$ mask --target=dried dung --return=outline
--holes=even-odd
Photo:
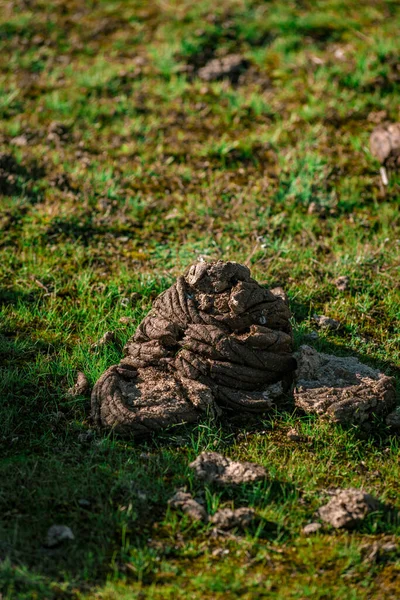
[[[377,499],[361,490],[353,488],[338,490],[327,504],[323,506],[319,509],[319,515],[321,519],[336,528],[352,528],[362,521],[368,514],[379,509],[381,504]]]
[[[206,511],[204,507],[197,501],[193,498],[191,494],[183,491],[177,491],[174,495],[167,503],[173,508],[181,510],[187,516],[194,521],[202,521],[206,522],[208,520],[208,516]]]
[[[234,461],[215,452],[202,452],[190,465],[198,478],[208,483],[215,483],[221,485],[237,485],[245,483],[252,483],[265,478],[267,474],[264,467],[255,463]]]
[[[203,67],[198,70],[198,77],[205,81],[214,81],[227,79],[233,83],[237,83],[241,74],[248,68],[249,64],[247,60],[243,56],[235,54],[230,54],[220,58],[215,58],[211,60]]]
[[[73,387],[69,388],[67,395],[71,397],[82,396],[88,395],[90,391],[90,385],[88,380],[86,376],[83,372],[77,372],[77,379]]]
[[[140,323],[135,334],[124,348],[125,359],[108,369],[97,382],[92,393],[92,416],[97,425],[116,428],[119,432],[147,433],[179,422],[195,422],[203,412],[219,413],[220,407],[238,411],[266,411],[273,401],[289,389],[296,363],[292,353],[293,343],[289,308],[282,298],[262,287],[251,277],[249,269],[239,263],[218,261],[214,263],[196,262],[167,290],[156,299],[148,316]]]
[[[217,529],[226,530],[238,529],[243,530],[250,527],[256,518],[256,513],[252,508],[242,507],[234,510],[229,508],[219,509],[210,519],[210,521]]]
[[[309,346],[304,345],[300,347],[299,351],[296,355],[298,366],[294,394],[295,404],[308,413],[314,413],[344,425],[366,423],[375,415],[386,415],[395,407],[395,386],[393,377],[389,377],[379,371],[361,363],[356,357],[338,357],[318,352]]]

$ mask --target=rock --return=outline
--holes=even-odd
[[[319,509],[319,515],[321,519],[336,528],[352,528],[364,520],[368,514],[379,509],[381,505],[379,500],[359,489],[349,488],[350,489],[337,490],[329,502]]]
[[[334,319],[327,317],[323,315],[317,316],[319,315],[314,315],[313,320],[321,329],[324,329],[333,331],[338,330],[341,326],[340,322]]]
[[[386,424],[394,430],[396,431],[400,431],[400,407],[397,407],[394,411],[389,414],[386,419]]]
[[[239,485],[245,483],[252,483],[264,479],[267,475],[266,471],[264,467],[255,463],[234,461],[215,452],[203,452],[189,465],[194,471],[198,478],[208,483],[215,483],[221,485]]]
[[[339,276],[335,281],[334,283],[337,289],[341,291],[345,291],[349,289],[350,279],[348,276]]]
[[[101,348],[103,346],[107,345],[116,341],[116,337],[114,332],[112,331],[107,331],[98,341],[91,346],[91,349],[94,350]]]
[[[229,508],[219,509],[210,519],[210,521],[217,529],[226,530],[238,529],[243,530],[250,527],[257,516],[252,508],[242,507],[234,510]]]
[[[314,413],[332,421],[344,425],[355,424],[362,425],[368,422],[376,415],[386,416],[395,406],[395,382],[393,377],[389,377],[379,371],[361,363],[356,357],[337,357],[319,352],[308,346],[302,345],[296,355],[298,367],[296,374],[294,393],[295,405],[309,413]]]
[[[76,382],[73,387],[69,388],[66,394],[71,397],[82,396],[87,396],[90,392],[90,385],[88,379],[84,373],[79,371],[77,374],[77,378]]]
[[[45,543],[45,547],[52,548],[59,546],[69,540],[75,540],[72,530],[68,526],[62,525],[52,525],[48,530]]]
[[[201,521],[205,522],[209,519],[206,511],[204,507],[197,501],[193,498],[191,494],[183,491],[177,491],[174,495],[168,502],[169,506],[173,508],[181,510],[187,516],[194,521]]]
[[[124,349],[125,356],[118,365],[110,367],[97,382],[92,392],[92,416],[97,426],[113,428],[122,433],[144,434],[181,422],[196,422],[203,413],[220,414],[221,410],[259,412],[266,411],[290,389],[296,364],[293,354],[293,339],[290,321],[291,313],[285,302],[252,279],[248,268],[237,263],[219,261],[212,263],[199,262],[193,265],[167,290],[156,299],[150,312],[140,324]]]
[[[302,530],[305,535],[311,535],[316,533],[320,530],[322,526],[320,523],[316,522],[312,522],[304,526]]]
[[[206,65],[198,70],[198,77],[205,81],[214,81],[227,79],[233,83],[237,83],[241,74],[248,68],[249,62],[241,56],[236,54],[229,54],[227,56],[210,60]]]
[[[91,502],[88,500],[83,498],[78,500],[78,504],[81,508],[88,509],[91,507]]]

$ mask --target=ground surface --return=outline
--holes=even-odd
[[[399,441],[378,423],[368,436],[355,429],[343,430],[294,413],[271,414],[262,419],[237,419],[172,430],[154,439],[140,442],[99,435],[84,437],[90,428],[88,398],[64,395],[82,369],[93,383],[103,370],[120,358],[121,348],[156,297],[184,267],[199,257],[231,259],[248,264],[260,282],[283,285],[290,295],[297,345],[314,329],[312,314],[325,314],[342,322],[340,331],[321,333],[314,347],[339,354],[353,353],[390,374],[399,375],[399,254],[400,248],[399,177],[393,176],[386,192],[380,186],[377,164],[368,153],[368,136],[377,121],[399,119],[399,3],[395,1],[305,1],[209,0],[1,1],[0,5],[0,186],[1,196],[0,235],[0,456],[0,595],[2,599],[261,598],[386,599],[400,597],[400,555],[374,561],[363,547],[400,533],[394,513],[374,515],[353,533],[322,532],[307,538],[300,531],[324,500],[328,487],[362,487],[400,509]],[[209,511],[225,506],[252,506],[271,523],[263,529],[231,539],[212,539],[208,525],[195,525],[166,509],[168,498],[182,485],[205,498]],[[223,491],[195,482],[187,464],[206,448],[265,465],[269,474],[268,482]],[[249,67],[238,81],[201,81],[197,73],[211,58],[233,52],[245,56]],[[69,525],[76,539],[54,551],[43,547],[46,531],[53,524]],[[119,342],[94,351],[89,347],[108,330],[118,331]],[[350,277],[349,289],[340,292],[333,281],[344,274]],[[305,437],[300,443],[285,436],[292,425]],[[131,326],[119,323],[122,316],[134,317]]]

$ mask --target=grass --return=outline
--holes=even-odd
[[[399,4],[392,0],[295,2],[244,0],[213,2],[118,0],[31,2],[16,0],[3,7],[0,25],[0,209],[0,483],[0,597],[4,599],[166,599],[171,598],[382,599],[399,597],[400,554],[372,563],[365,559],[364,546],[389,535],[399,542],[399,524],[394,512],[372,515],[359,529],[346,533],[323,531],[310,538],[301,533],[332,487],[360,486],[399,509],[399,441],[380,423],[368,436],[354,428],[345,430],[299,414],[275,413],[247,420],[240,417],[173,429],[149,440],[125,440],[99,433],[88,439],[81,435],[90,430],[88,398],[65,396],[79,369],[85,371],[92,384],[105,368],[119,360],[121,349],[155,298],[187,265],[199,258],[236,260],[248,264],[257,280],[269,285],[282,284],[290,296],[297,345],[312,329],[312,314],[325,314],[343,323],[340,332],[322,333],[315,345],[324,351],[356,355],[400,379],[399,212],[400,175],[393,174],[388,189],[381,189],[377,164],[368,153],[368,137],[377,119],[399,120]],[[195,525],[168,509],[167,499],[181,486],[203,497],[211,514],[223,506],[252,505],[265,521],[260,528],[241,537],[214,539],[208,525]],[[265,465],[270,475],[265,483],[222,491],[195,481],[187,464],[206,448]],[[195,72],[211,58],[226,52],[243,53],[252,68],[240,84],[200,81]],[[53,551],[42,546],[48,528],[55,523],[70,526],[76,540]],[[90,346],[108,330],[116,330],[119,342],[94,352]],[[338,275],[350,276],[350,289],[341,293],[333,284]],[[293,425],[304,435],[304,442],[290,442],[285,433]],[[122,316],[134,317],[132,326],[121,325]],[[136,304],[129,301],[133,293],[141,294]]]

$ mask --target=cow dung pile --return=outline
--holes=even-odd
[[[293,353],[293,341],[289,308],[282,298],[261,286],[251,277],[248,267],[232,262],[219,261],[212,263],[196,263],[167,290],[157,298],[151,311],[140,324],[134,336],[124,347],[125,356],[119,364],[108,369],[97,382],[92,393],[92,416],[98,425],[138,433],[153,431],[175,423],[197,421],[202,412],[220,413],[220,408],[249,411],[263,411],[271,406],[272,401],[290,388],[296,363]]]
[[[249,269],[237,262],[196,262],[168,289],[156,299],[150,312],[142,321],[124,349],[124,357],[119,364],[108,368],[94,386],[92,394],[92,417],[97,426],[111,428],[121,433],[145,434],[174,424],[196,422],[202,414],[219,415],[222,410],[234,412],[262,412],[281,402],[294,389],[295,402],[305,411],[321,413],[325,409],[341,421],[338,417],[360,415],[359,421],[365,421],[374,412],[384,415],[393,408],[395,401],[394,380],[366,367],[354,359],[337,359],[303,347],[295,357],[294,352],[290,310],[283,294],[263,287],[251,278]],[[352,408],[353,396],[357,405]]]

